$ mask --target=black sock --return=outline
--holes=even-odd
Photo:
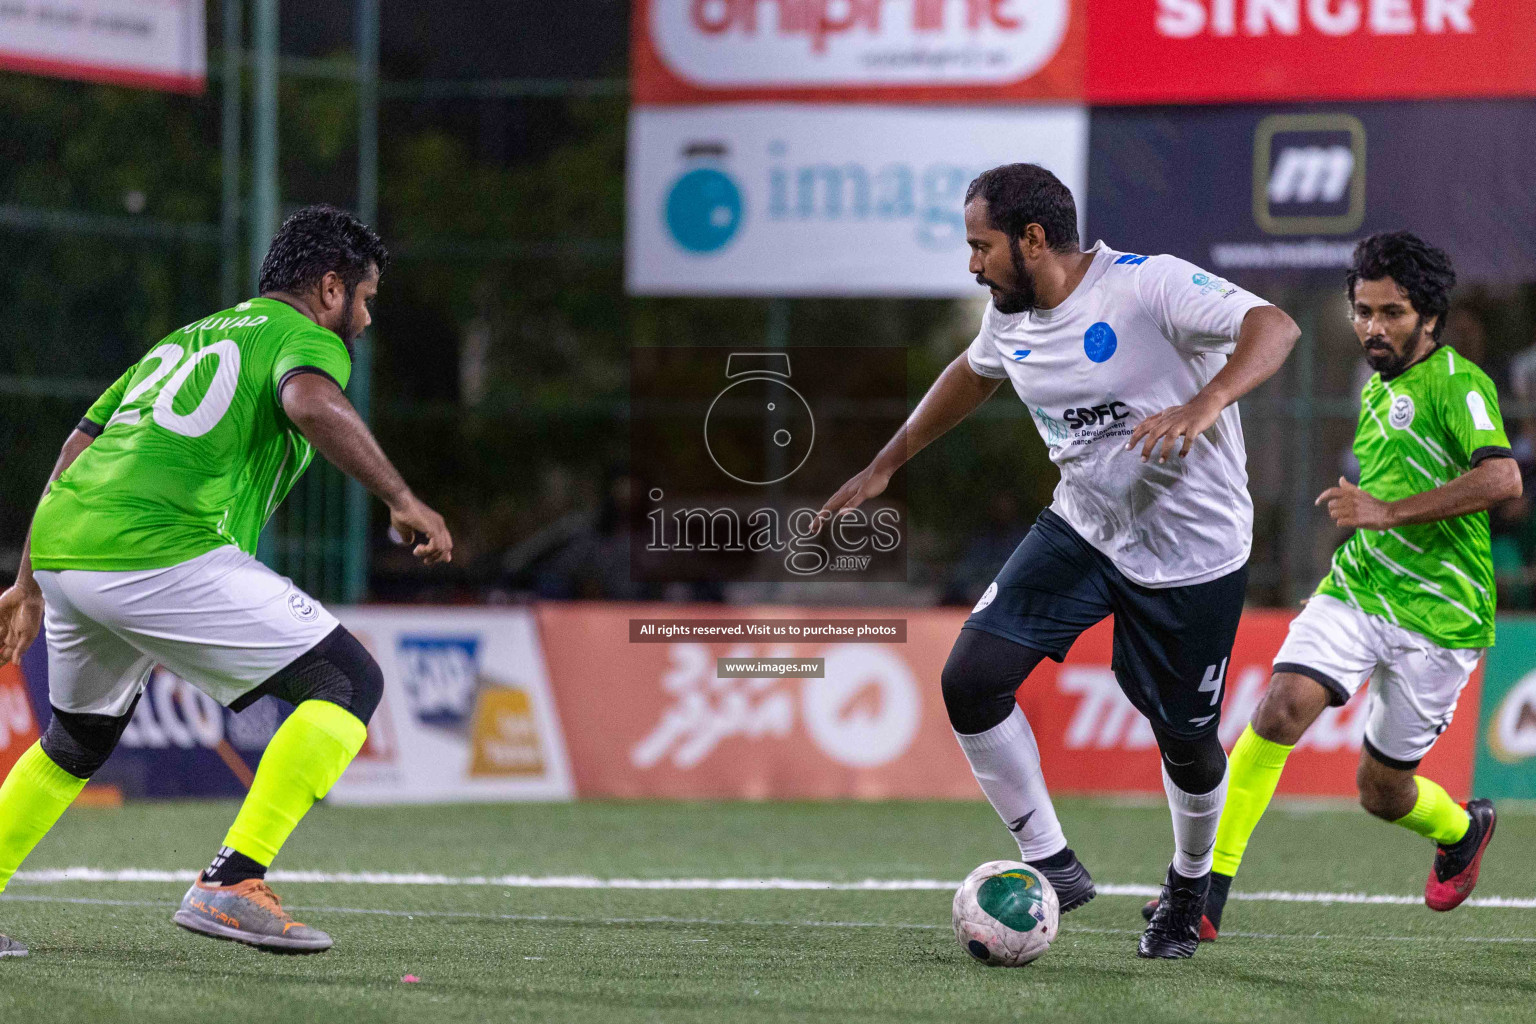
[[[1221,874],[1213,871],[1211,875],[1211,882],[1206,904],[1205,915],[1210,921],[1213,927],[1219,931],[1221,918],[1234,876]]]
[[[231,885],[250,879],[261,879],[265,877],[267,868],[245,855],[229,847],[221,847],[210,866],[203,874],[203,881],[210,884]]]
[[[1066,867],[1073,861],[1075,856],[1071,848],[1067,847],[1052,856],[1034,861],[1033,865],[1039,868],[1053,870]]]

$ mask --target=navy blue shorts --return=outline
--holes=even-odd
[[[1227,666],[1244,603],[1247,565],[1212,581],[1183,587],[1149,588],[1131,581],[1049,508],[1042,513],[989,588],[991,599],[970,616],[963,627],[996,634],[1062,661],[1080,634],[1109,615],[1114,615],[1112,668],[1126,697],[1161,730],[1180,739],[1199,739],[1218,728]]]

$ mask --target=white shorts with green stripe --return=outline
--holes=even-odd
[[[231,544],[167,568],[124,571],[38,570],[35,575],[44,596],[50,702],[61,710],[118,717],[127,712],[158,663],[224,705],[230,705],[315,646],[339,625],[335,617],[294,583]]]
[[[1460,694],[1484,654],[1484,648],[1446,649],[1425,637],[1326,595],[1313,596],[1292,623],[1275,659],[1272,670],[1296,673],[1314,679],[1329,691],[1332,705],[1343,706],[1369,678],[1365,747],[1374,757],[1390,767],[1413,770],[1451,723]]]

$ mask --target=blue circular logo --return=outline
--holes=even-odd
[[[712,167],[700,167],[683,174],[672,187],[666,200],[665,213],[666,224],[675,240],[685,249],[697,253],[713,252],[725,246],[739,229],[744,208],[741,193],[733,179],[722,171]]]
[[[1103,363],[1113,356],[1117,348],[1117,337],[1111,326],[1106,322],[1099,321],[1088,328],[1084,336],[1084,350],[1088,358],[1095,363]]]

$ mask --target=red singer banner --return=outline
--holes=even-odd
[[[1536,96],[1536,21],[1530,0],[1088,0],[1087,98],[1093,103],[1122,104]]]
[[[637,0],[632,6],[631,82],[636,104],[706,103],[743,100],[786,100],[903,102],[965,102],[1080,99],[1084,88],[1085,0]]]
[[[939,675],[966,613],[962,610],[820,609],[632,604],[557,604],[538,608],[540,633],[578,796],[681,799],[974,798],[980,795],[950,730],[940,696]],[[1063,665],[1044,660],[1019,691],[1019,702],[1033,725],[1048,783],[1057,792],[1162,792],[1159,762],[1151,729],[1120,691],[1110,667],[1111,625],[1106,621],[1082,636]],[[1364,689],[1346,707],[1328,710],[1306,735],[1286,766],[1281,793],[1352,797],[1367,704]],[[1292,614],[1252,610],[1244,616],[1227,674],[1221,738],[1230,749],[1257,705]],[[906,620],[906,643],[868,643],[757,637],[752,623],[818,617],[839,620]],[[1460,701],[1463,711],[1426,760],[1426,771],[1462,799],[1470,790],[1481,672]],[[630,643],[630,620],[718,620],[740,631],[731,639]]]

